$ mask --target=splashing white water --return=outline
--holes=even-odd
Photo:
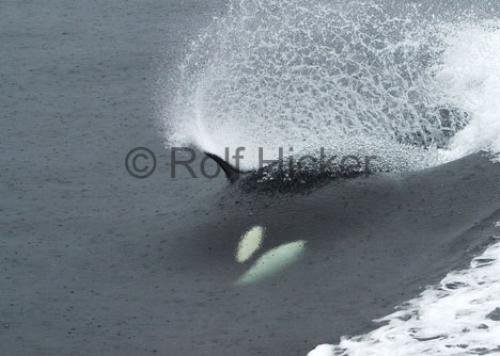
[[[350,338],[344,337],[338,345],[320,345],[307,356],[416,356],[427,355],[431,356],[456,355],[500,354],[500,242],[485,250],[483,254],[472,261],[469,269],[451,273],[441,281],[439,287],[427,290],[417,298],[409,301],[398,311],[379,320],[387,324],[365,335]]]
[[[465,128],[457,133],[449,145],[448,149],[443,152],[445,159],[455,159],[482,150],[487,150],[496,155],[500,152],[500,31],[498,22],[487,22],[481,25],[464,25],[460,30],[449,33],[446,39],[447,49],[443,55],[443,63],[437,75],[437,80],[445,92],[450,103],[454,106],[471,113],[471,120]]]
[[[337,155],[374,155],[382,158],[394,169],[419,169],[439,164],[481,150],[500,150],[500,132],[498,114],[500,32],[494,23],[470,25],[471,20],[453,24],[421,17],[417,6],[407,9],[408,16],[393,17],[384,6],[367,3],[344,5],[303,0],[232,0],[226,16],[216,20],[194,44],[182,67],[182,82],[170,115],[174,120],[168,122],[169,142],[175,145],[196,145],[201,149],[223,156],[225,147],[246,147],[242,168],[255,168],[258,163],[258,146],[265,149],[267,160],[276,158],[279,147],[293,147],[296,155],[310,153],[322,146]]]

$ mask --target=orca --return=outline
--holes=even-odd
[[[364,333],[374,328],[373,320],[391,313],[397,305],[414,297],[428,285],[436,283],[452,270],[464,267],[492,241],[495,222],[500,220],[500,167],[479,153],[457,161],[422,171],[395,175],[376,175],[330,181],[307,191],[288,191],[271,195],[258,190],[243,190],[241,183],[251,180],[251,174],[228,185],[210,183],[214,190],[196,201],[196,213],[184,213],[169,228],[170,243],[164,251],[165,267],[169,272],[169,285],[176,285],[168,299],[181,300],[183,304],[161,306],[158,313],[168,315],[172,327],[163,331],[165,337],[177,341],[166,350],[183,354],[205,354],[209,344],[211,353],[219,355],[244,355],[271,354],[304,355],[318,344],[337,343],[340,336]],[[236,172],[221,162],[234,178]]]
[[[230,164],[218,156],[214,154],[208,152],[204,152],[204,154],[216,162],[219,167],[221,168],[225,175],[227,179],[230,183],[235,183],[239,178],[242,173],[243,172],[234,167]]]
[[[234,185],[239,185],[240,190],[249,191],[259,190],[272,193],[295,192],[301,192],[316,189],[335,179],[349,179],[373,173],[366,170],[363,165],[358,168],[348,167],[344,169],[330,169],[320,170],[315,167],[308,166],[300,167],[288,163],[281,160],[254,170],[249,170],[245,171],[233,166],[222,158],[215,154],[204,151],[204,154],[216,162],[220,169],[223,171],[228,182]],[[313,164],[319,165],[321,161],[317,160]]]

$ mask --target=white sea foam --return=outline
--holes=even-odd
[[[483,254],[472,261],[469,269],[450,273],[440,282],[439,286],[427,290],[418,297],[407,302],[394,313],[377,321],[386,324],[367,334],[354,337],[343,337],[338,345],[320,345],[307,356],[417,356],[426,355],[430,356],[457,355],[500,355],[500,242],[485,250]]]
[[[168,111],[167,130],[168,142],[172,145],[196,145],[201,149],[223,156],[225,147],[247,147],[243,168],[254,168],[257,163],[257,147],[266,148],[266,159],[272,159],[279,146],[294,147],[296,153],[307,152],[325,146],[337,154],[365,154],[381,156],[394,168],[417,169],[436,165],[480,151],[488,151],[494,155],[500,153],[500,28],[498,20],[469,18],[460,15],[429,19],[421,16],[419,7],[408,8],[407,15],[394,16],[380,5],[363,2],[342,6],[332,2],[301,0],[231,0],[228,14],[218,19],[193,43],[184,63],[177,97]],[[449,274],[437,288],[430,289],[395,313],[382,319],[387,324],[366,335],[342,339],[339,345],[321,345],[309,355],[429,355],[500,354],[500,324],[491,313],[500,306],[500,244],[496,244],[473,262],[470,269]]]
[[[499,105],[500,33],[495,22],[462,18],[458,24],[419,16],[419,7],[409,6],[396,17],[383,5],[361,2],[341,6],[331,2],[313,2],[306,0],[231,0],[228,14],[218,19],[193,43],[182,67],[181,83],[175,102],[169,109],[167,127],[169,143],[173,145],[195,145],[204,150],[223,156],[225,147],[246,147],[242,168],[255,168],[258,162],[258,147],[264,147],[266,159],[274,159],[278,154],[278,147],[293,147],[296,155],[312,152],[323,146],[336,155],[375,155],[382,158],[394,169],[418,169],[436,165],[481,150],[500,151]]]
[[[500,152],[500,32],[499,23],[490,21],[480,24],[466,24],[458,26],[458,30],[449,32],[446,37],[446,50],[443,55],[441,67],[437,74],[436,80],[445,92],[451,104],[471,114],[471,119],[468,125],[454,136],[447,150],[443,151],[443,159],[455,159],[480,150],[487,150],[496,155]]]

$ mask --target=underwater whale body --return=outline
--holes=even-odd
[[[182,300],[188,314],[199,321],[194,325],[179,314],[168,337],[181,342],[169,346],[169,352],[226,355],[304,355],[320,343],[337,343],[342,335],[359,335],[374,328],[372,320],[386,316],[398,306],[481,253],[492,240],[500,213],[500,166],[492,162],[500,150],[498,118],[500,25],[490,6],[425,4],[406,2],[314,2],[299,0],[230,0],[226,13],[212,22],[191,45],[181,67],[179,87],[165,117],[169,145],[195,147],[215,161],[227,177],[211,181],[205,192],[189,195],[196,209],[180,214],[168,252],[176,298]],[[296,155],[311,155],[317,148],[326,147],[337,157],[378,157],[373,166],[355,164],[353,169],[317,171],[317,161],[304,170],[283,170],[281,154],[275,155],[279,147],[293,147]],[[223,154],[226,148],[246,147],[243,166]],[[267,159],[279,161],[262,167],[256,150],[264,147]],[[452,344],[443,336],[444,347],[463,350],[474,345]],[[186,280],[194,281],[197,287],[185,285]],[[350,355],[338,349],[336,355]]]
[[[0,342],[2,355],[211,356],[304,355],[321,343],[337,344],[340,336],[364,333],[380,326],[371,320],[383,317],[455,268],[465,265],[489,244],[500,206],[500,167],[478,151],[500,152],[500,79],[500,28],[494,25],[500,14],[500,0],[429,1],[343,1],[277,0],[97,1],[2,1],[2,21],[0,153],[0,262]],[[243,174],[231,184],[225,177],[193,179],[181,165],[175,178],[169,175],[165,147],[198,147],[197,161],[205,151],[224,157],[224,147],[266,147],[266,158],[272,159],[272,145],[330,147],[342,155],[357,154],[355,148],[377,136],[383,143],[366,153],[404,160],[408,155],[391,142],[443,147],[454,155],[434,165],[432,148],[415,155],[409,171],[352,176],[301,177],[294,180],[263,180],[260,174]],[[157,171],[145,180],[129,176],[123,160],[133,147],[149,147],[157,156]],[[443,342],[439,351],[451,344],[458,355],[469,351],[464,344],[476,330],[484,330],[497,348],[495,321],[478,320],[457,342],[445,337],[420,344]],[[500,305],[500,283],[478,280],[494,292],[489,301],[474,302],[459,311],[484,312],[483,318]],[[448,322],[432,309],[439,328],[415,335],[423,340],[440,336],[447,323],[463,329],[461,321]],[[411,349],[389,348],[382,356],[406,356]],[[436,115],[441,107],[471,114]],[[249,156],[243,171],[255,169]],[[410,333],[391,333],[385,340]]]
[[[316,345],[326,342],[337,342],[340,336],[366,332],[374,327],[372,320],[388,314],[399,304],[418,293],[429,284],[436,283],[450,270],[461,267],[491,243],[494,223],[500,219],[500,165],[492,163],[486,155],[475,154],[453,162],[418,172],[391,175],[379,174],[348,179],[340,178],[312,189],[279,193],[256,189],[243,189],[236,183],[227,183],[214,193],[206,209],[180,219],[167,253],[167,268],[171,273],[167,280],[177,286],[170,297],[183,302],[179,306],[171,305],[162,306],[157,312],[167,314],[175,328],[165,330],[165,336],[176,341],[164,349],[169,354],[266,355],[271,354],[304,355]]]

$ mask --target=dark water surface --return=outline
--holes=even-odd
[[[189,41],[225,7],[223,1],[148,1],[66,2],[0,1],[0,89],[1,124],[0,131],[0,341],[2,355],[304,355],[318,343],[336,342],[339,336],[367,331],[372,327],[371,320],[384,315],[453,268],[463,265],[489,242],[492,221],[500,220],[500,168],[478,154],[434,169],[395,178],[372,177],[346,181],[336,181],[305,194],[272,195],[241,191],[220,179],[191,179],[183,169],[175,179],[170,178],[169,153],[165,148],[158,120],[160,97],[169,97],[177,66]],[[266,229],[261,253],[294,241],[306,241],[300,257],[285,270],[245,287],[234,283],[256,262],[236,263],[234,255],[241,236],[255,225]],[[136,146],[147,146],[157,154],[158,170],[146,180],[130,177],[124,167],[125,154]]]

